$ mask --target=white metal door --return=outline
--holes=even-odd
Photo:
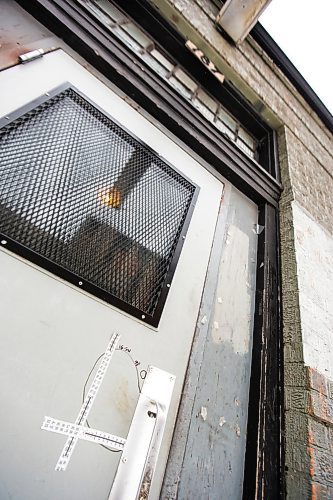
[[[106,499],[109,495],[121,453],[112,452],[95,443],[79,440],[65,473],[55,471],[55,465],[66,440],[66,436],[40,430],[45,414],[69,422],[74,422],[82,402],[84,389],[92,382],[95,363],[105,350],[113,332],[119,332],[123,348],[115,351],[89,417],[90,426],[118,436],[127,437],[143,381],[144,372],[150,364],[175,375],[176,381],[150,496],[157,499],[162,480],[193,336],[223,188],[221,183],[145,117],[64,52],[59,50],[29,64],[17,66],[0,73],[0,117],[7,115],[65,82],[70,82],[93,102],[153,149],[198,186],[200,190],[181,254],[158,328],[151,327],[10,252],[2,245],[0,256],[0,305],[1,313],[0,356],[1,401],[0,412],[1,433],[0,454],[0,497],[16,499]]]

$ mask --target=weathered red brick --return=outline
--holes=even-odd
[[[313,368],[307,367],[308,383],[309,389],[312,389],[326,396],[328,395],[327,390],[326,380],[324,376],[316,370]]]

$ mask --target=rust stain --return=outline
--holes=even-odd
[[[128,412],[129,411],[131,406],[128,394],[128,381],[126,380],[122,380],[119,385],[118,387],[116,396],[115,401],[116,406],[120,413],[124,415],[125,416],[127,416]]]
[[[325,381],[323,377],[316,369],[309,367],[308,367],[309,387],[321,393],[325,393],[326,391],[326,386]]]
[[[313,434],[309,429],[308,434],[308,442],[309,446],[307,446],[307,449],[310,459],[309,473],[312,480],[313,480],[316,471],[315,464],[314,451],[312,446],[314,442],[314,439]],[[313,482],[311,485],[311,500],[317,500],[317,491],[316,486]]]
[[[1,53],[1,67],[6,66],[4,65],[14,64],[18,62],[18,57],[23,54],[29,51],[29,47],[21,46],[19,42],[5,42],[1,44],[0,55]]]
[[[315,483],[312,483],[311,486],[311,500],[317,500],[317,488]]]
[[[307,447],[310,458],[310,463],[309,472],[312,479],[315,475],[315,464],[313,448],[310,446],[308,447]]]
[[[140,490],[139,496],[139,500],[147,500],[149,496],[149,491],[150,489],[153,472],[151,468],[148,468],[144,475]]]

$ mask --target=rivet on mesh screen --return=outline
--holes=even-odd
[[[11,118],[8,116],[6,116],[5,119],[8,120]]]
[[[145,315],[142,315],[141,318],[144,319],[145,319]]]
[[[78,286],[80,286],[84,285],[83,284],[82,280],[81,282],[80,280],[78,284],[80,285]]]
[[[8,244],[7,243],[7,241],[5,240],[1,240],[1,244],[4,245]]]
[[[166,285],[169,289],[171,285],[169,284]]]
[[[184,236],[183,234],[182,239],[185,239],[185,235]]]
[[[101,203],[107,206],[114,208],[119,208],[121,204],[121,193],[117,188],[113,187],[109,188],[105,188],[101,189],[98,193],[98,198]]]

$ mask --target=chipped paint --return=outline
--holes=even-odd
[[[207,320],[207,316],[205,315],[204,315],[201,320],[201,323],[202,325],[206,324]]]
[[[226,422],[226,420],[222,415],[219,420],[219,426],[222,427]]]
[[[226,233],[226,237],[225,241],[228,246],[231,242],[231,232],[228,230]]]
[[[236,191],[232,190],[225,204],[227,212],[223,229],[214,243],[212,253],[213,257],[207,275],[209,280],[206,284],[198,327],[199,335],[195,339],[195,354],[188,370],[188,384],[185,389],[192,388],[190,393],[186,393],[187,399],[178,418],[178,430],[174,443],[173,461],[168,468],[161,497],[171,499],[196,497],[198,492],[209,493],[209,498],[242,498],[242,493],[247,421],[249,370],[251,358],[253,319],[255,290],[256,248],[258,237],[251,231],[257,220],[257,207],[249,202]],[[200,324],[202,316],[207,314],[207,321],[204,327]],[[230,244],[226,245],[227,230],[229,232]],[[220,328],[214,329],[214,321],[218,322]],[[235,403],[235,398],[240,401],[239,407]],[[251,287],[246,288],[246,282],[251,283]],[[196,417],[194,420],[189,416],[193,413]],[[184,450],[180,449],[184,442]]]
[[[200,415],[204,421],[206,421],[208,413],[207,408],[208,407],[202,406],[201,405]]]
[[[222,344],[223,342],[223,338],[221,334],[221,333],[214,329],[212,331],[212,339],[215,345],[216,344]]]

